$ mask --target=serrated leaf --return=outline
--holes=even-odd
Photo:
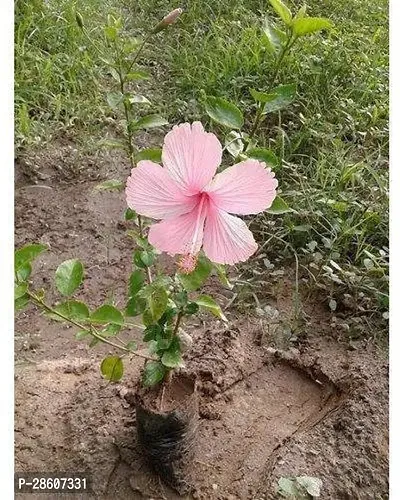
[[[145,282],[145,277],[144,273],[140,270],[136,270],[130,275],[129,282],[129,287],[128,289],[129,297],[132,297],[136,295],[140,290]]]
[[[161,362],[157,361],[151,361],[145,364],[142,380],[144,387],[150,387],[162,381],[164,377],[167,372],[167,370]]]
[[[279,163],[278,159],[274,153],[274,152],[269,149],[265,148],[253,148],[245,152],[248,158],[259,160],[266,163],[268,167],[274,168],[278,167]]]
[[[124,318],[122,313],[115,307],[109,304],[104,304],[97,309],[90,315],[90,319],[91,323],[104,324],[110,323],[115,324],[121,326],[124,324]]]
[[[212,270],[212,264],[206,257],[200,256],[197,263],[195,270],[191,273],[187,274],[178,274],[178,277],[186,291],[190,292],[196,290],[201,287],[206,280],[210,274]]]
[[[124,369],[123,367],[123,363],[121,358],[117,356],[109,356],[104,359],[101,364],[100,369],[103,377],[110,381],[115,382],[119,381],[122,378]]]
[[[103,182],[97,185],[96,185],[94,189],[100,191],[109,190],[107,191],[122,190],[125,186],[125,184],[121,181],[119,180],[111,179]]]
[[[212,297],[207,295],[200,295],[200,296],[196,298],[195,302],[201,307],[205,309],[213,314],[220,319],[221,319],[225,322],[227,322],[228,321],[226,317],[223,313],[221,308],[220,307]]]
[[[86,320],[89,316],[89,310],[87,306],[83,302],[74,300],[70,300],[60,304],[54,307],[54,310],[66,318],[76,321],[82,321]],[[52,313],[48,313],[46,316],[58,321],[64,321],[61,317],[56,314]]]
[[[29,297],[27,294],[17,298],[14,302],[14,306],[15,310],[22,310],[29,302]]]
[[[296,36],[303,36],[317,32],[325,29],[329,29],[333,27],[333,24],[329,20],[325,18],[309,17],[305,17],[301,18],[293,20],[293,31]]]
[[[147,305],[145,300],[141,298],[136,295],[136,296],[130,298],[127,303],[125,310],[125,315],[129,317],[133,317],[137,316],[145,311]]]
[[[279,215],[291,212],[295,211],[294,210],[290,208],[286,202],[280,197],[276,196],[271,206],[265,211],[268,213],[276,215]]]
[[[275,100],[278,96],[278,94],[274,93],[267,93],[258,91],[252,88],[249,89],[251,95],[255,101],[263,103],[266,103]]]
[[[241,129],[244,123],[243,115],[240,109],[234,104],[224,99],[210,96],[208,96],[205,105],[205,110],[208,115],[213,120],[221,125],[234,129]]]
[[[55,284],[58,290],[62,295],[67,296],[71,296],[82,283],[84,270],[82,263],[77,259],[70,259],[60,264],[57,269],[55,275]]]
[[[160,287],[153,287],[153,288],[149,297],[148,300],[149,309],[154,320],[155,321],[159,320],[165,311],[167,307],[168,303],[168,293],[164,288]]]
[[[225,139],[225,146],[229,153],[235,158],[240,155],[243,151],[244,147],[244,145],[243,141],[241,137],[241,134],[233,130],[232,131],[228,133]]]
[[[272,24],[270,20],[266,17],[263,24],[263,41],[270,53],[275,54],[275,55],[281,50],[283,41],[285,41],[286,37],[285,33],[279,30]]]
[[[154,253],[152,251],[146,250],[135,250],[133,254],[133,263],[138,267],[143,269],[149,267],[153,264],[155,257]]]
[[[132,129],[135,130],[148,129],[157,127],[161,127],[168,124],[168,121],[159,115],[153,114],[155,115],[149,115],[145,116],[134,122],[132,122]]]
[[[30,263],[28,262],[19,267],[15,272],[17,281],[19,282],[23,282],[27,280],[30,276],[32,271],[32,267]]]
[[[29,264],[35,259],[43,252],[49,248],[45,245],[41,244],[28,244],[20,249],[16,250],[14,257],[14,264],[16,271],[27,264]]]
[[[20,284],[15,286],[14,291],[14,300],[16,300],[25,295],[26,292],[28,288],[28,284],[26,283],[22,283]]]
[[[132,104],[151,104],[151,103],[146,97],[142,95],[135,94],[129,97],[129,102]]]
[[[130,208],[127,208],[124,213],[124,219],[127,220],[135,220],[137,216],[136,212]]]
[[[296,93],[296,84],[288,84],[286,85],[281,85],[272,89],[270,95],[275,95],[274,98],[264,103],[264,109],[263,114],[274,112],[282,109],[288,106],[294,100]]]
[[[120,91],[116,91],[114,92],[109,92],[106,97],[107,102],[111,108],[111,109],[116,110],[122,104],[124,96],[123,95]]]
[[[137,161],[146,160],[148,160],[159,163],[162,161],[162,150],[159,148],[150,148],[142,150],[136,156]]]
[[[147,326],[143,333],[143,340],[144,342],[148,342],[152,340],[157,340],[157,338],[162,332],[162,327],[158,324],[154,324]]]
[[[163,365],[169,368],[176,368],[184,365],[183,364],[179,338],[176,336],[174,336],[169,346],[168,350],[165,351],[162,356],[161,361]]]
[[[284,22],[287,26],[290,26],[292,22],[292,14],[289,8],[280,0],[268,0],[275,11]]]

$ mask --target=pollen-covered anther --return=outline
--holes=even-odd
[[[195,270],[198,259],[198,255],[189,254],[186,254],[182,255],[178,262],[178,268],[180,272],[184,274],[188,274],[194,271]]]

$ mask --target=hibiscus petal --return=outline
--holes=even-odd
[[[132,169],[131,174],[127,181],[126,193],[127,203],[129,207],[141,215],[157,219],[163,219],[179,215],[190,212],[197,205],[197,198],[194,196],[190,197],[184,194],[181,189],[169,175],[166,169],[157,164],[150,161],[140,161],[136,168]]]
[[[221,264],[234,264],[238,262],[245,261],[257,250],[257,245],[251,232],[244,221],[221,210],[215,207],[209,209],[204,230],[203,245],[203,249],[206,255],[211,261]]]
[[[198,192],[209,183],[221,162],[222,156],[222,148],[220,142],[214,134],[205,132],[200,122],[195,122],[191,125],[186,123],[174,127],[165,137],[162,155],[163,164],[170,174],[176,181],[183,188],[187,194],[193,194]]]
[[[165,220],[151,226],[148,239],[151,245],[161,251],[167,252],[172,255],[179,254],[190,254],[194,255],[199,252],[202,244],[203,236],[204,223],[206,215],[206,204],[203,199],[191,212],[178,217]]]
[[[231,213],[245,215],[258,213],[270,207],[276,195],[276,190],[278,183],[270,169],[265,168],[265,163],[250,159],[236,164],[233,166],[216,175],[215,177],[205,189],[216,206],[222,210]]]

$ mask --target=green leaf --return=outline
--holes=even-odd
[[[283,42],[286,41],[286,37],[285,33],[277,29],[270,21],[266,16],[263,25],[263,36],[262,40],[269,52],[275,55],[282,49]]]
[[[149,309],[154,320],[155,321],[161,318],[167,307],[168,303],[168,294],[166,290],[162,287],[153,287],[153,288],[149,297],[148,300]]]
[[[16,270],[15,275],[16,273],[16,278],[18,282],[23,282],[27,280],[31,274],[32,270],[31,264],[29,263],[25,263]]]
[[[104,304],[94,311],[90,316],[90,321],[93,323],[103,324],[110,323],[122,326],[124,323],[124,318],[121,312],[115,307],[109,304]]]
[[[151,104],[151,103],[146,97],[142,95],[135,94],[129,97],[129,102],[132,104]]]
[[[129,294],[129,297],[132,297],[136,295],[143,286],[143,285],[145,281],[145,276],[142,270],[135,270],[131,275],[129,279],[129,286],[128,290]]]
[[[158,324],[154,324],[147,326],[143,333],[143,340],[144,342],[148,342],[151,340],[157,340],[157,337],[162,334],[162,327]]]
[[[221,264],[213,263],[213,265],[217,273],[219,279],[221,283],[227,287],[232,290],[233,289],[233,285],[229,282],[227,275],[225,266]]]
[[[152,251],[144,250],[135,250],[133,254],[133,261],[136,266],[143,269],[149,267],[153,264],[155,257],[154,253]]]
[[[244,147],[244,145],[243,141],[241,137],[241,134],[233,130],[232,131],[228,133],[225,139],[225,146],[229,153],[235,158],[240,155],[243,151]]]
[[[194,271],[188,274],[178,274],[179,279],[186,291],[190,292],[196,290],[201,287],[206,280],[210,274],[212,270],[212,264],[206,257],[200,256],[198,260],[197,265]]]
[[[139,152],[136,156],[137,161],[146,160],[148,160],[160,163],[162,160],[162,150],[159,148],[148,148],[150,149],[145,149]]]
[[[117,92],[109,92],[106,97],[107,101],[107,102],[112,109],[115,110],[122,104],[124,96],[123,95],[120,91],[115,91]]]
[[[125,185],[122,181],[113,179],[111,179],[103,182],[95,186],[95,190],[102,191],[108,190],[109,191],[118,190],[122,190],[125,186]]]
[[[146,327],[152,324],[153,324],[153,319],[151,311],[149,309],[145,309],[142,315],[142,321],[143,323]]]
[[[103,377],[110,381],[115,382],[119,381],[122,378],[124,369],[123,367],[123,363],[121,358],[117,356],[109,356],[104,359],[101,364],[100,369]]]
[[[162,356],[161,361],[163,365],[169,368],[174,368],[178,367],[183,366],[183,362],[182,357],[179,338],[175,336],[170,344],[169,349],[164,352]]]
[[[57,269],[55,275],[55,283],[58,290],[62,295],[67,296],[71,296],[80,285],[82,283],[84,270],[82,263],[76,259],[71,259],[62,263]]]
[[[27,295],[23,295],[15,300],[14,303],[15,310],[20,310],[24,308],[29,302],[29,296]]]
[[[134,71],[136,72],[131,72],[126,75],[125,78],[126,81],[131,81],[138,80],[149,79],[150,77],[149,73],[145,71]]]
[[[266,212],[271,214],[278,215],[284,214],[289,212],[293,212],[294,210],[290,208],[286,202],[280,197],[276,196],[271,206],[266,211]]]
[[[201,307],[207,310],[219,318],[226,322],[228,321],[219,305],[217,304],[213,298],[207,295],[200,295],[200,296],[196,298],[196,303]]]
[[[272,93],[266,93],[258,91],[254,89],[250,88],[250,93],[254,99],[254,100],[258,102],[265,103],[272,101],[278,96],[278,94]]]
[[[124,218],[126,220],[135,220],[137,215],[135,211],[130,208],[125,209]]]
[[[158,115],[152,114],[154,115],[147,115],[132,123],[132,126],[133,130],[148,129],[157,127],[161,127],[168,124],[168,121],[162,117]]]
[[[167,370],[161,362],[157,361],[151,361],[145,364],[142,380],[144,386],[147,387],[153,386],[163,380],[164,377],[167,372]]]
[[[296,93],[296,84],[290,84],[286,85],[282,85],[275,88],[271,91],[271,95],[275,94],[274,98],[265,103],[264,111],[263,114],[270,113],[282,109],[286,107],[294,100]]]
[[[284,22],[287,26],[290,26],[292,22],[292,14],[288,7],[280,0],[268,0],[275,11]]]
[[[296,36],[303,36],[317,32],[325,29],[329,29],[333,27],[333,25],[328,19],[324,18],[305,17],[303,18],[299,18],[294,20],[293,25],[293,31]]]
[[[86,320],[89,316],[89,310],[85,303],[78,301],[74,300],[70,300],[60,304],[53,308],[55,311],[61,314],[65,317],[72,320],[78,321],[82,321]],[[45,315],[53,319],[59,321],[64,321],[57,314],[49,313]]]
[[[234,129],[241,129],[244,123],[243,115],[240,109],[235,105],[224,99],[210,96],[208,96],[205,105],[205,110],[209,117],[213,120],[221,125]]]
[[[15,268],[17,271],[28,264],[29,264],[35,259],[44,251],[49,248],[45,245],[39,244],[28,244],[23,247],[15,252],[14,261]]]
[[[126,306],[125,311],[125,315],[129,317],[134,317],[144,312],[146,308],[146,301],[140,297],[134,296],[129,299]]]
[[[197,313],[199,309],[199,305],[195,302],[192,302],[188,303],[184,310],[184,313],[187,315],[192,315]]]
[[[270,149],[264,148],[253,148],[246,152],[246,154],[249,158],[258,160],[266,163],[268,167],[275,168],[277,167],[279,163],[278,159],[274,153]]]
[[[26,283],[22,283],[20,284],[15,286],[14,291],[14,300],[16,300],[24,296],[28,288],[28,284]]]

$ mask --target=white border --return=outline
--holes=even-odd
[[[1,358],[0,419],[0,440],[1,446],[0,483],[1,497],[6,500],[14,498],[13,487],[14,459],[13,433],[14,421],[14,370],[13,333],[14,329],[13,312],[13,259],[14,193],[13,180],[14,163],[13,132],[14,128],[13,117],[13,13],[14,3],[10,0],[0,0],[0,60],[1,68],[0,87],[1,91],[0,124],[1,157],[0,170],[0,259],[1,266],[0,277]]]

